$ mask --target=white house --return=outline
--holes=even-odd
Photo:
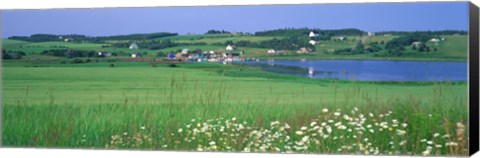
[[[318,35],[319,34],[315,34],[312,30],[309,34],[309,37],[317,37]]]
[[[277,52],[273,49],[270,49],[266,52],[269,54],[273,54]]]
[[[136,43],[132,43],[129,47],[129,49],[138,49],[139,48],[137,44]]]
[[[367,35],[370,36],[375,36],[375,33],[373,32],[368,32]]]
[[[346,37],[344,36],[339,36],[338,39],[342,41],[346,39]]]
[[[423,43],[421,42],[417,42],[419,41],[415,42],[412,42],[413,47],[414,46],[418,46],[417,47],[421,45]]]
[[[64,42],[70,42],[74,40],[73,38],[66,38],[65,37]]]
[[[440,42],[440,39],[436,38],[433,38],[428,41],[432,42],[435,42],[436,43]]]
[[[190,49],[185,48],[183,49],[182,49],[181,53],[183,54],[187,54],[189,50]]]
[[[133,58],[140,58],[142,55],[139,53],[134,53],[130,56]]]
[[[309,42],[312,46],[313,45],[319,44],[319,42],[314,40],[310,40]]]
[[[235,48],[235,46],[233,45],[227,45],[226,48],[226,50],[234,50]]]

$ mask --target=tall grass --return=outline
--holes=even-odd
[[[211,76],[205,84],[184,73],[179,73],[171,76],[168,84],[152,83],[156,90],[146,90],[143,95],[132,95],[126,92],[116,100],[104,100],[100,94],[98,104],[77,104],[57,101],[55,88],[51,87],[45,90],[46,103],[30,99],[32,89],[29,84],[25,84],[25,96],[14,104],[3,104],[3,146],[30,147],[91,148],[150,149],[175,150],[269,152],[345,153],[368,154],[451,155],[466,155],[468,134],[465,126],[467,119],[466,93],[460,92],[453,87],[455,83],[441,82],[425,86],[431,89],[430,93],[421,97],[401,94],[386,98],[381,96],[377,89],[364,88],[365,84],[353,82],[341,87],[335,80],[332,92],[334,97],[332,102],[319,95],[308,102],[301,100],[310,95],[304,92],[310,83],[304,84],[296,89],[290,89],[291,96],[280,95],[273,86],[266,86],[264,96],[254,100],[245,97],[239,98],[239,93],[249,93],[244,91],[238,91],[239,86],[223,77]]]

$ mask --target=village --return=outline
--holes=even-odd
[[[176,53],[169,53],[161,59],[152,59],[156,61],[165,59],[170,61],[193,62],[218,62],[226,64],[227,63],[250,62],[258,62],[259,59],[252,57],[248,57],[244,56],[245,52],[242,50],[238,50],[236,46],[232,44],[228,44],[224,50],[210,50],[206,51],[199,49],[191,50],[187,48],[181,49],[181,51]],[[312,31],[308,34],[309,44],[314,45],[320,44],[320,41],[316,40],[317,34]],[[284,50],[278,50],[271,48],[273,49],[268,49],[265,53],[269,55],[281,55],[287,52]],[[150,61],[149,59],[145,60],[142,60],[142,53],[137,52],[131,54],[131,58],[136,61]],[[310,48],[302,47],[295,53],[302,54],[306,54],[311,53],[314,51]],[[107,57],[111,57],[113,53],[99,52],[97,56]],[[141,48],[135,43],[131,43],[129,47],[130,50],[137,50]],[[347,38],[343,36],[339,39],[343,40]],[[72,38],[68,40],[73,40]]]
[[[215,62],[227,64],[228,63],[251,62],[258,62],[260,59],[253,57],[249,57],[244,54],[248,53],[241,49],[238,49],[236,45],[232,44],[227,44],[224,49],[210,50],[194,49],[184,48],[176,52],[172,52],[168,53],[160,58],[153,58],[144,57],[144,53],[137,52],[131,54],[130,59],[122,59],[128,61],[165,61],[192,62]],[[310,47],[302,47],[295,51],[287,50],[269,49],[263,52],[269,56],[274,56],[283,55],[289,53],[306,54],[310,54],[316,52]],[[308,35],[306,35],[308,38],[308,44],[314,47],[317,45],[321,44],[321,42],[317,37],[320,35],[314,31],[310,31]],[[413,41],[410,46],[414,49],[424,49],[425,43],[417,41]],[[440,42],[445,40],[445,38],[432,38],[427,41],[436,45]],[[362,38],[361,43],[365,43],[365,40],[369,37],[376,36],[375,32],[367,32],[365,36]],[[140,49],[137,43],[133,42],[129,45],[128,49],[133,50],[138,50]],[[332,39],[340,42],[347,40],[347,36],[337,36]],[[111,57],[113,53],[103,52],[98,52],[98,56],[105,57]],[[365,44],[363,49],[368,49],[372,46]],[[72,37],[64,40],[67,41],[73,41]],[[382,36],[390,36],[386,34]],[[427,48],[428,52],[429,50],[428,46]],[[330,50],[332,52],[336,50]]]

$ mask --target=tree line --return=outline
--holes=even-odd
[[[439,31],[416,31],[412,32],[402,31],[390,31],[376,32],[376,35],[399,35],[416,34],[426,34],[435,36],[444,35],[455,35],[453,34],[465,35],[469,33],[467,31],[457,30],[441,30]]]
[[[198,45],[207,45],[207,43],[203,42],[188,43],[174,42],[170,40],[142,40],[144,41],[139,41],[135,42],[131,41],[127,42],[118,42],[111,44],[113,47],[122,48],[127,48],[133,43],[137,44],[138,47],[141,48],[152,50],[155,50],[167,48],[179,46]]]
[[[405,35],[395,38],[391,40],[386,43],[385,48],[387,50],[388,54],[395,56],[399,56],[403,54],[406,49],[404,48],[407,46],[412,46],[412,50],[416,50],[419,52],[429,52],[430,48],[424,44],[432,38],[439,38],[440,40],[439,34],[431,32],[414,32],[412,33],[408,33]],[[419,46],[411,45],[415,42],[420,42]],[[434,48],[434,51],[436,51],[436,48]]]
[[[7,38],[9,39],[20,40],[24,41],[33,42],[39,42],[60,41],[64,41],[64,39],[70,38],[74,40],[71,42],[83,42],[102,43],[106,40],[146,40],[158,38],[178,35],[177,33],[173,33],[161,32],[159,33],[138,34],[122,35],[108,36],[104,36],[88,37],[90,36],[72,34],[68,35],[64,35],[42,34],[34,34],[30,36],[12,36]]]
[[[19,59],[26,55],[27,54],[22,51],[13,51],[2,49],[2,59]]]
[[[223,43],[213,43],[213,45],[223,46],[230,45],[234,45],[240,47],[244,47],[263,48],[279,50],[297,50],[303,47],[309,48],[313,50],[315,50],[314,46],[308,43],[308,38],[288,37],[286,38],[275,38],[258,42],[253,42],[246,40],[239,40],[241,41],[234,42],[230,40],[226,41]]]
[[[316,29],[302,28],[298,29],[292,28],[284,28],[286,29],[281,29],[271,30],[256,32],[255,35],[258,36],[277,36],[298,37],[308,37],[309,33],[312,31],[316,34],[318,34],[317,39],[318,40],[329,40],[334,36],[358,36],[366,34],[367,33],[358,29],[347,29],[327,30]]]

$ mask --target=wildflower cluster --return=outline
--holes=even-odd
[[[112,135],[109,144],[105,144],[105,148],[113,149],[124,148],[138,148],[143,146],[147,146],[153,144],[152,140],[153,140],[150,134],[145,134],[148,132],[145,132],[146,127],[142,126],[139,131],[132,134],[130,134],[127,132],[125,132],[121,134]]]
[[[447,131],[439,131],[431,134],[427,133],[428,139],[417,139],[417,135],[412,133],[408,123],[392,116],[392,111],[377,114],[369,113],[362,113],[356,108],[347,112],[339,110],[332,110],[325,108],[319,115],[299,124],[277,121],[273,121],[263,125],[255,126],[244,121],[239,121],[236,117],[230,118],[222,118],[202,120],[197,118],[189,121],[166,135],[165,142],[159,141],[164,149],[205,151],[258,152],[303,153],[337,153],[387,155],[413,154],[434,155],[443,154],[447,151],[455,151],[466,148],[465,126],[461,123],[457,123],[457,135],[453,139]],[[148,135],[141,132],[132,135],[125,134],[119,135],[113,135],[110,142],[106,147],[111,148],[137,147],[146,143],[151,143],[152,138]],[[140,131],[145,131],[143,126]],[[414,148],[419,150],[412,150]]]

